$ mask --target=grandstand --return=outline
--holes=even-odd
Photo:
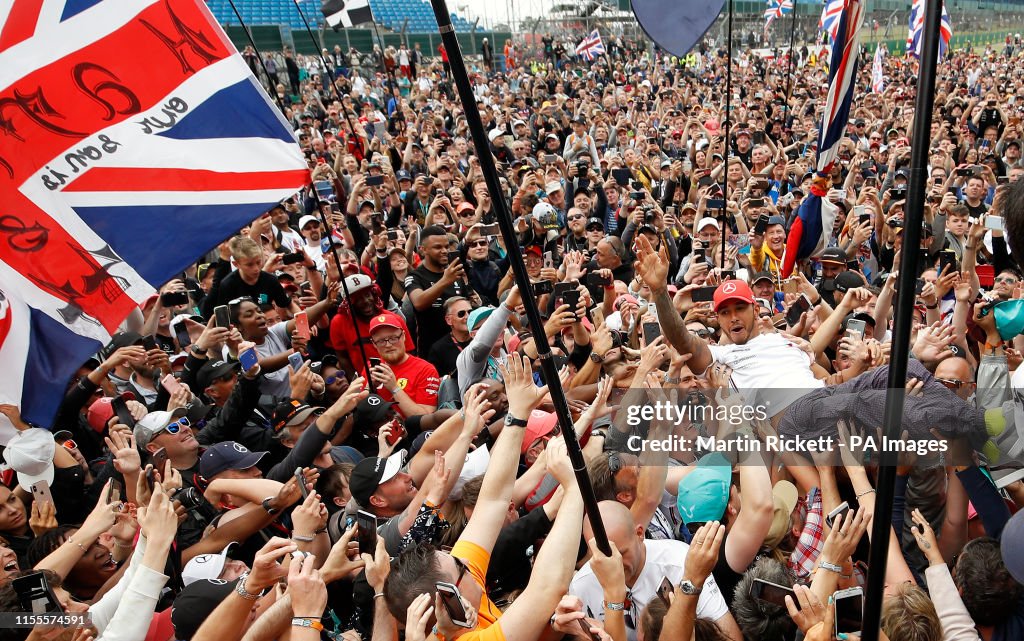
[[[319,0],[237,0],[233,0],[243,21],[251,26],[282,26],[293,29],[303,29],[304,25],[295,8],[296,3],[311,25],[320,26],[323,21]],[[370,0],[370,6],[378,25],[393,32],[400,32],[405,25],[409,33],[435,32],[437,28],[431,5],[424,0]],[[223,25],[238,25],[238,20],[228,0],[207,0],[207,5],[219,23]],[[453,12],[450,17],[457,32],[470,32],[474,24]]]

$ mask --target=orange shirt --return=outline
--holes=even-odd
[[[452,556],[457,557],[465,562],[469,572],[484,589],[478,609],[478,623],[475,629],[458,637],[459,641],[506,641],[500,625],[494,625],[502,613],[488,597],[486,591],[486,576],[490,558],[490,554],[474,543],[459,540],[451,551]]]

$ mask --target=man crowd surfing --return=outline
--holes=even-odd
[[[709,47],[681,61],[616,38],[606,57],[584,64],[546,41],[541,50],[506,42],[500,61],[490,45],[471,78],[504,193],[489,193],[446,62],[416,49],[375,51],[368,67],[355,51],[308,58],[286,52],[280,78],[252,64],[284,110],[309,164],[310,186],[252,222],[144,303],[103,351],[81,366],[52,425],[26,425],[13,405],[0,408],[20,431],[5,447],[0,502],[0,611],[81,614],[87,626],[0,627],[2,639],[118,641],[434,640],[771,641],[854,639],[860,634],[872,520],[879,510],[893,510],[880,628],[890,641],[1024,640],[1024,517],[1016,513],[1024,504],[1024,287],[1017,256],[1024,255],[1024,56],[1019,47],[958,49],[939,63],[915,293],[903,440],[921,445],[899,453],[894,505],[875,505],[879,456],[850,446],[879,436],[905,227],[917,62],[893,55],[884,61],[888,88],[872,92],[870,53],[863,52],[849,124],[831,174],[814,174],[817,135],[828,85],[824,56],[804,50],[795,62],[734,50],[732,111],[726,111],[726,52]],[[785,274],[787,235],[812,188],[837,212],[825,246]],[[611,550],[598,549],[564,438],[579,439]],[[561,434],[538,362],[538,340],[549,344],[574,419],[573,434]],[[719,450],[710,443],[797,441],[822,436],[843,446],[810,453],[758,447]],[[495,224],[498,198],[510,204],[519,246],[506,245]],[[689,410],[679,420],[633,419],[658,402]],[[532,291],[520,291],[509,270],[509,252],[522,252]],[[527,296],[542,310],[544,336],[531,332],[522,311]],[[758,405],[762,415],[733,421],[736,405]],[[697,444],[661,450],[653,442]]]

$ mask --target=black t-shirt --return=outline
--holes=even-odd
[[[416,310],[416,317],[418,332],[416,343],[419,350],[426,350],[447,333],[449,329],[444,319],[443,305],[446,300],[453,296],[465,296],[469,290],[460,280],[447,287],[435,300],[430,307],[424,310]],[[405,290],[410,293],[416,290],[428,290],[441,280],[443,273],[430,271],[424,264],[409,273],[405,281]]]
[[[251,285],[243,281],[237,270],[225,277],[220,283],[216,300],[205,302],[207,316],[212,315],[213,308],[220,305],[226,305],[230,301],[242,297],[250,297],[256,304],[263,305],[272,302],[279,307],[286,308],[290,306],[291,299],[279,282],[272,274],[261,271],[256,283]]]
[[[442,376],[454,373],[456,369],[458,356],[461,352],[471,341],[468,340],[463,342],[456,341],[450,333],[441,338],[432,345],[426,358],[427,361],[434,365],[440,375]]]

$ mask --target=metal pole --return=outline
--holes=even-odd
[[[489,146],[489,142],[478,110],[461,51],[445,0],[431,0],[440,35],[447,51],[452,74],[465,114],[488,191],[495,196],[492,200],[505,247],[514,248],[519,245],[509,208]],[[599,549],[605,554],[612,553],[578,440],[567,436],[574,434],[573,423],[550,348],[545,340],[537,340],[536,345],[543,376],[547,383],[559,424],[566,439],[567,449]],[[520,251],[510,251],[509,260],[522,298],[533,336],[544,336],[543,323],[533,297],[525,264]]]
[[[393,72],[388,70],[385,60],[385,56],[386,44],[381,34],[375,18],[371,23],[380,47],[381,47],[381,63],[384,68],[384,73],[389,95],[385,103],[385,110],[388,103],[394,96]]]
[[[248,27],[242,19],[240,14],[235,5],[233,0],[228,0],[250,44],[254,50],[263,69],[268,81],[268,93],[273,97],[283,115],[285,112],[285,108],[273,85],[273,81],[266,66],[262,53],[256,45],[253,37]]]
[[[729,185],[728,180],[731,139],[730,133],[732,124],[731,102],[732,94],[732,59],[731,52],[733,41],[733,0],[729,0],[728,4],[727,69],[726,104],[725,133],[723,182],[723,204],[724,208],[721,215],[722,225],[721,233],[722,261],[721,269],[725,271],[726,249],[726,231],[725,227],[728,223],[727,212],[729,193]]]
[[[787,79],[786,98],[784,106],[783,123],[784,128],[788,126],[788,112],[794,67],[794,51],[798,9],[797,2],[799,0],[794,0],[793,13],[793,18],[791,27],[787,71]]]
[[[905,396],[905,388],[914,298],[914,284],[917,277],[927,177],[928,152],[930,147],[930,129],[935,90],[935,74],[938,55],[939,29],[943,0],[926,0],[925,5],[925,20],[921,57],[919,66],[910,165],[910,176],[905,217],[904,237],[900,262],[897,299],[894,303],[895,316],[884,419],[884,436],[894,442],[900,438]],[[894,449],[882,448],[876,491],[876,504],[881,507],[874,514],[865,597],[863,641],[878,641],[891,523],[894,487],[898,454]]]

